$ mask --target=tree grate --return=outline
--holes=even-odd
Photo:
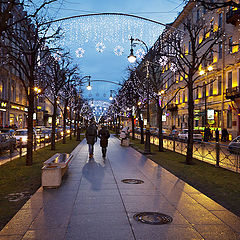
[[[155,225],[159,225],[171,223],[173,219],[169,216],[168,215],[156,212],[142,212],[134,215],[133,218],[137,221],[147,224]]]
[[[135,179],[126,179],[122,180],[123,183],[130,184],[141,184],[145,182],[143,180]]]

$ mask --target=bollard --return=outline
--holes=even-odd
[[[34,145],[33,143],[34,147],[34,151],[36,151],[36,136],[34,136]]]
[[[216,142],[215,146],[216,152],[216,165],[214,166],[219,167],[220,155],[220,147],[219,142]]]
[[[13,145],[11,143],[10,150],[10,156],[11,158],[14,151],[13,146]]]
[[[44,139],[43,144],[45,148],[46,141],[45,143],[46,139],[45,137],[46,137],[45,133],[44,132]]]
[[[19,154],[21,158],[22,155],[22,138],[20,138],[19,146],[20,150],[19,148]]]
[[[173,152],[177,152],[175,150],[175,146],[176,142],[174,137],[173,140]]]

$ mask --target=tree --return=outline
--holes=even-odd
[[[32,22],[28,19],[20,22],[22,24],[17,25],[13,28],[9,28],[5,33],[5,37],[1,40],[1,47],[4,53],[3,57],[5,61],[5,66],[10,72],[12,67],[17,73],[17,76],[20,80],[22,84],[26,94],[28,103],[28,116],[27,120],[28,134],[27,150],[26,161],[26,165],[32,165],[33,159],[32,160],[33,138],[33,123],[34,103],[34,99],[36,95],[34,89],[38,83],[37,79],[39,74],[41,74],[41,64],[49,53],[54,52],[57,48],[46,48],[46,44],[55,40],[59,38],[59,30],[58,30],[52,34],[48,35],[50,25],[43,25],[45,19],[42,17],[35,17]]]
[[[239,2],[230,0],[231,1],[226,1],[222,0],[222,1],[217,0],[219,1],[203,0],[199,0],[193,1],[193,0],[190,2],[197,3],[198,3],[205,7],[205,8],[209,10],[213,10],[226,7],[233,7],[240,8],[240,6]]]
[[[162,40],[162,47],[168,48],[168,56],[178,69],[177,73],[181,78],[183,82],[183,87],[187,86],[188,92],[188,136],[187,149],[186,164],[192,164],[193,144],[194,115],[194,102],[193,93],[195,89],[195,85],[200,77],[199,73],[199,69],[203,66],[212,64],[213,60],[213,53],[215,44],[217,44],[222,34],[221,30],[213,31],[210,25],[202,20],[192,19],[189,15],[182,24],[183,28],[186,31],[183,33],[179,31],[170,30],[163,33]],[[184,43],[188,43],[188,52],[185,47],[184,48]]]
[[[47,6],[54,2],[59,1],[57,0],[43,0],[36,2],[37,1],[34,2],[30,0],[0,0],[0,37],[6,31],[11,28],[22,22],[29,21],[27,20],[32,19],[38,16],[40,12],[41,12],[45,10]],[[28,12],[23,10],[25,9],[23,8],[27,8]]]

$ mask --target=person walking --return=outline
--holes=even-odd
[[[106,156],[107,149],[108,143],[108,139],[110,136],[110,134],[107,128],[105,128],[107,127],[103,125],[99,132],[98,131],[98,136],[100,139],[100,147],[102,147],[102,157],[105,158]]]
[[[93,158],[94,149],[94,145],[97,140],[97,130],[95,125],[94,122],[91,122],[90,126],[86,129],[86,135],[85,133],[86,137],[87,143],[89,147],[89,159]]]

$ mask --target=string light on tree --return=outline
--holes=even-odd
[[[81,48],[78,48],[75,52],[77,57],[80,58],[82,58],[84,56],[85,50]]]
[[[105,46],[102,42],[100,42],[96,44],[96,50],[101,53],[103,52],[106,47]]]
[[[177,67],[175,63],[171,63],[170,69],[172,72],[176,72],[177,71]]]
[[[161,56],[163,57],[160,57],[159,61],[158,61],[161,66],[165,66],[168,62],[168,58],[165,56]]]

